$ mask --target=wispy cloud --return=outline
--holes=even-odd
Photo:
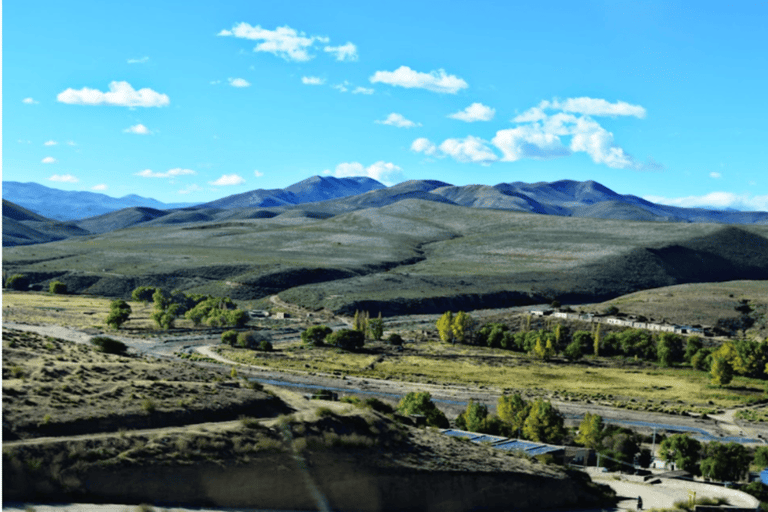
[[[183,188],[178,191],[179,194],[188,194],[194,192],[201,191],[202,189],[203,188],[196,184],[191,184],[186,187]]]
[[[308,85],[322,85],[325,83],[325,79],[319,77],[311,76],[303,76],[301,80],[303,84]]]
[[[54,146],[58,144],[58,142],[54,140],[49,140],[44,143],[44,146]]]
[[[323,43],[329,43],[329,38],[322,36],[309,36],[288,26],[279,27],[274,30],[266,29],[243,22],[236,25],[230,30],[222,30],[216,35],[221,36],[229,36],[256,41],[260,41],[254,48],[254,52],[263,52],[270,53],[289,61],[303,62],[312,59],[315,55],[310,55],[309,51],[316,42]]]
[[[768,195],[758,196],[747,194],[740,194],[718,191],[699,196],[691,196],[672,198],[657,196],[644,196],[644,199],[656,203],[679,207],[692,208],[699,207],[703,208],[724,209],[730,208],[745,211],[768,211]]]
[[[139,172],[135,173],[135,175],[147,178],[171,178],[184,175],[197,175],[196,171],[190,169],[178,168],[174,168],[164,172],[156,172],[149,169],[146,169]]]
[[[91,190],[98,191],[103,191],[108,189],[108,185],[104,184],[98,184],[92,187],[91,186]]]
[[[242,88],[245,87],[249,87],[251,84],[246,80],[242,78],[228,78],[229,84],[234,87]]]
[[[153,134],[147,127],[142,124],[137,124],[123,130],[124,133],[129,133],[143,135]]]
[[[22,103],[27,104],[39,104],[39,102],[30,97],[29,97],[22,99]]]
[[[332,53],[335,57],[337,61],[354,61],[358,59],[357,46],[350,42],[348,42],[344,45],[334,47],[330,46],[324,47],[324,51],[328,53]]]
[[[126,81],[114,81],[109,84],[109,92],[103,92],[85,87],[79,90],[69,88],[57,95],[57,101],[68,104],[89,105],[103,105],[133,107],[160,107],[169,105],[170,101],[168,96],[147,88],[136,90]]]
[[[345,81],[344,82],[339,84],[333,85],[331,87],[343,93],[348,91],[349,82]]]
[[[418,124],[412,121],[407,119],[402,115],[398,113],[390,113],[385,120],[376,120],[375,123],[393,126],[400,128],[409,128],[418,126],[422,126],[419,122]]]
[[[495,109],[476,102],[467,107],[463,110],[449,115],[447,117],[467,122],[486,121],[492,120],[495,114]]]
[[[376,71],[369,79],[371,83],[383,83],[395,86],[407,88],[420,88],[440,93],[456,94],[460,90],[467,88],[468,86],[467,82],[460,78],[454,75],[449,75],[442,69],[428,73],[418,72],[406,66],[402,66],[394,71]]]
[[[54,157],[48,156],[46,157],[44,157],[41,161],[41,163],[48,164],[52,164],[57,162],[57,161]]]
[[[410,149],[417,153],[422,153],[428,156],[444,156],[439,154],[437,146],[426,138],[417,138],[412,142]]]
[[[393,185],[398,179],[402,178],[402,169],[398,166],[390,162],[379,161],[367,167],[358,162],[347,162],[338,164],[334,170],[325,170],[323,174],[338,177],[345,177],[366,176],[377,180],[387,185]]]
[[[352,91],[352,94],[358,94],[371,95],[374,93],[374,89],[370,88],[367,88],[359,86]]]
[[[129,64],[143,64],[149,61],[149,56],[145,56],[141,58],[132,58],[127,60],[128,65]]]
[[[76,146],[77,144],[73,141],[69,140],[71,141],[67,141],[67,145],[72,146]]]
[[[210,185],[219,186],[230,186],[239,185],[245,183],[245,179],[240,176],[236,174],[232,174],[228,175],[223,175],[215,181],[209,182]]]
[[[49,181],[59,182],[76,183],[80,180],[74,176],[70,174],[61,175],[55,174],[48,178]]]
[[[264,173],[260,171],[256,170],[254,170],[254,176],[258,178],[264,176]]]
[[[710,171],[709,176],[714,179],[718,179],[722,177],[721,173],[717,172],[711,172]]]

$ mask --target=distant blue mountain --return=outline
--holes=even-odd
[[[96,216],[129,207],[147,207],[157,209],[167,209],[192,206],[196,203],[173,203],[167,204],[150,198],[146,198],[136,195],[128,195],[121,198],[114,198],[105,194],[83,191],[65,191],[48,187],[35,183],[23,183],[11,181],[3,181],[2,198],[50,219],[66,221]]]

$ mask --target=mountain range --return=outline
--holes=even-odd
[[[438,180],[412,180],[389,187],[368,177],[337,178],[328,176],[314,176],[283,189],[260,189],[229,196],[203,204],[165,204],[155,200],[133,195],[117,199],[91,192],[66,192],[31,183],[3,182],[3,246],[34,244],[85,235],[104,233],[141,224],[147,226],[275,217],[279,215],[324,218],[358,210],[383,207],[407,199],[417,199],[474,208],[504,210],[559,216],[648,221],[736,224],[768,224],[768,212],[746,212],[697,208],[684,208],[655,204],[636,196],[619,194],[594,181],[563,180],[549,183],[502,183],[494,186],[482,185],[455,186]]]

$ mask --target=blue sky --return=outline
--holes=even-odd
[[[676,205],[768,210],[768,147],[765,143],[768,81],[768,2],[583,1],[579,2],[425,2],[151,1],[114,2],[17,0],[3,2],[3,180],[32,181],[67,190],[93,190],[117,197],[133,193],[167,202],[202,202],[258,188],[281,188],[313,175],[368,175],[390,185],[408,179],[439,179],[456,185],[593,179],[617,191]]]

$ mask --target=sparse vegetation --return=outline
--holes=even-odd
[[[90,343],[98,350],[104,353],[110,354],[121,355],[125,354],[128,347],[122,342],[106,336],[98,336],[90,339]]]

